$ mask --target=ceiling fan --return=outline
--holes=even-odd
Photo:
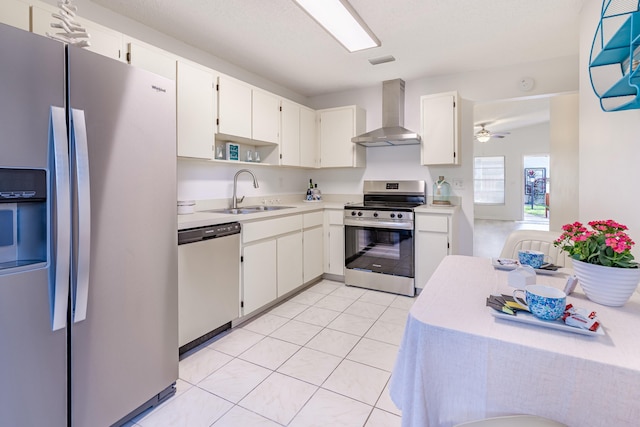
[[[504,138],[505,136],[510,134],[510,132],[491,132],[485,128],[486,124],[480,124],[481,129],[475,134],[475,139],[483,143],[488,142],[490,138]]]

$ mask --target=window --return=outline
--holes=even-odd
[[[474,203],[479,204],[505,204],[505,177],[504,156],[494,156],[492,157],[474,157]]]

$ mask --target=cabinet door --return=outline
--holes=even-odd
[[[277,261],[276,257],[277,251],[277,244],[276,239],[243,247],[243,261],[242,265],[243,277],[243,300],[244,304],[243,315],[246,315],[275,300],[277,296],[277,270],[276,272]]]
[[[320,135],[321,165],[323,168],[328,167],[349,167],[353,166],[354,151],[354,144],[350,141],[354,134],[354,109],[346,108],[320,112]]]
[[[295,289],[303,284],[303,244],[302,233],[299,232],[294,234],[278,238],[277,241],[277,296],[279,297]]]
[[[322,227],[316,227],[316,228],[305,230],[303,234],[303,282],[306,283],[322,275],[323,271],[323,231]]]
[[[127,60],[129,64],[146,70],[170,79],[176,81],[176,62],[177,58],[169,53],[136,41],[132,41],[128,43],[128,49]]]
[[[327,273],[341,276],[344,275],[344,226],[332,224],[333,225],[329,225],[328,242],[328,258],[325,271]]]
[[[213,83],[214,79],[211,71],[178,60],[177,67],[177,152],[178,156],[208,159],[213,158],[214,133],[214,98]]]
[[[258,90],[252,89],[252,139],[258,141],[263,141],[276,144],[279,142],[280,124],[280,99],[272,94]]]
[[[29,15],[29,4],[18,0],[2,0],[2,7],[0,7],[0,22],[29,32],[29,24],[30,20]]]
[[[91,44],[87,49],[91,51],[117,60],[124,61],[124,55],[122,54],[123,40],[122,34],[113,30],[77,16],[76,21],[85,28],[90,37],[88,40]],[[38,34],[45,36],[49,33],[63,32],[63,30],[51,27],[50,24],[54,22],[60,22],[59,20],[52,17],[52,13],[58,13],[59,9],[43,3],[32,6],[32,32]]]
[[[355,106],[342,107],[324,110],[319,110],[319,133],[320,155],[320,167],[324,168],[329,167],[365,167],[366,155],[365,147],[352,143],[351,138],[364,132],[364,125],[366,118],[365,110]]]
[[[301,122],[301,108],[296,104],[283,99],[282,103],[281,122],[280,155],[281,159],[280,164],[287,166],[300,166]]]
[[[459,163],[457,103],[457,94],[453,93],[425,96],[421,97],[421,133],[422,137],[421,152],[422,165],[450,165]]]
[[[300,162],[300,166],[305,167],[314,168],[318,166],[317,162],[318,150],[316,115],[316,111],[302,107],[300,109],[300,120],[299,139],[300,149],[299,154]]]
[[[237,80],[224,76],[220,76],[218,86],[218,132],[224,134],[236,136],[251,139],[252,135],[251,129],[252,95],[251,87]]]
[[[450,217],[445,215],[417,214],[415,223],[416,227],[416,287],[422,288],[427,282],[444,257],[450,253],[449,244],[451,233]]]
[[[432,232],[418,231],[416,235],[416,282],[415,284],[417,288],[423,288],[440,263],[448,254],[448,236],[444,233],[436,233]]]

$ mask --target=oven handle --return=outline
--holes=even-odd
[[[365,227],[378,228],[394,229],[405,230],[413,230],[413,222],[397,222],[377,220],[356,219],[348,218],[344,218],[344,225],[347,226]]]

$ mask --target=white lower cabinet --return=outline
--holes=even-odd
[[[333,275],[344,276],[344,228],[343,221],[344,209],[327,209],[325,212],[325,233],[324,250],[325,254],[324,259],[324,272]]]
[[[324,256],[323,237],[323,228],[324,216],[322,211],[304,214],[303,219],[303,282],[306,283],[322,275],[324,266],[323,263]]]
[[[300,214],[244,223],[242,230],[242,273],[243,315],[249,314],[274,301],[279,297],[303,285],[303,215]]]
[[[303,284],[303,236],[301,231],[293,234],[277,238],[277,298],[295,289]]]
[[[274,239],[242,247],[243,248],[242,274],[243,294],[242,302],[243,314],[248,314],[277,299],[277,241]]]
[[[444,257],[451,253],[450,243],[452,240],[452,215],[423,214],[416,213],[415,231],[415,257],[416,261],[415,270],[415,284],[416,288],[423,288]]]

